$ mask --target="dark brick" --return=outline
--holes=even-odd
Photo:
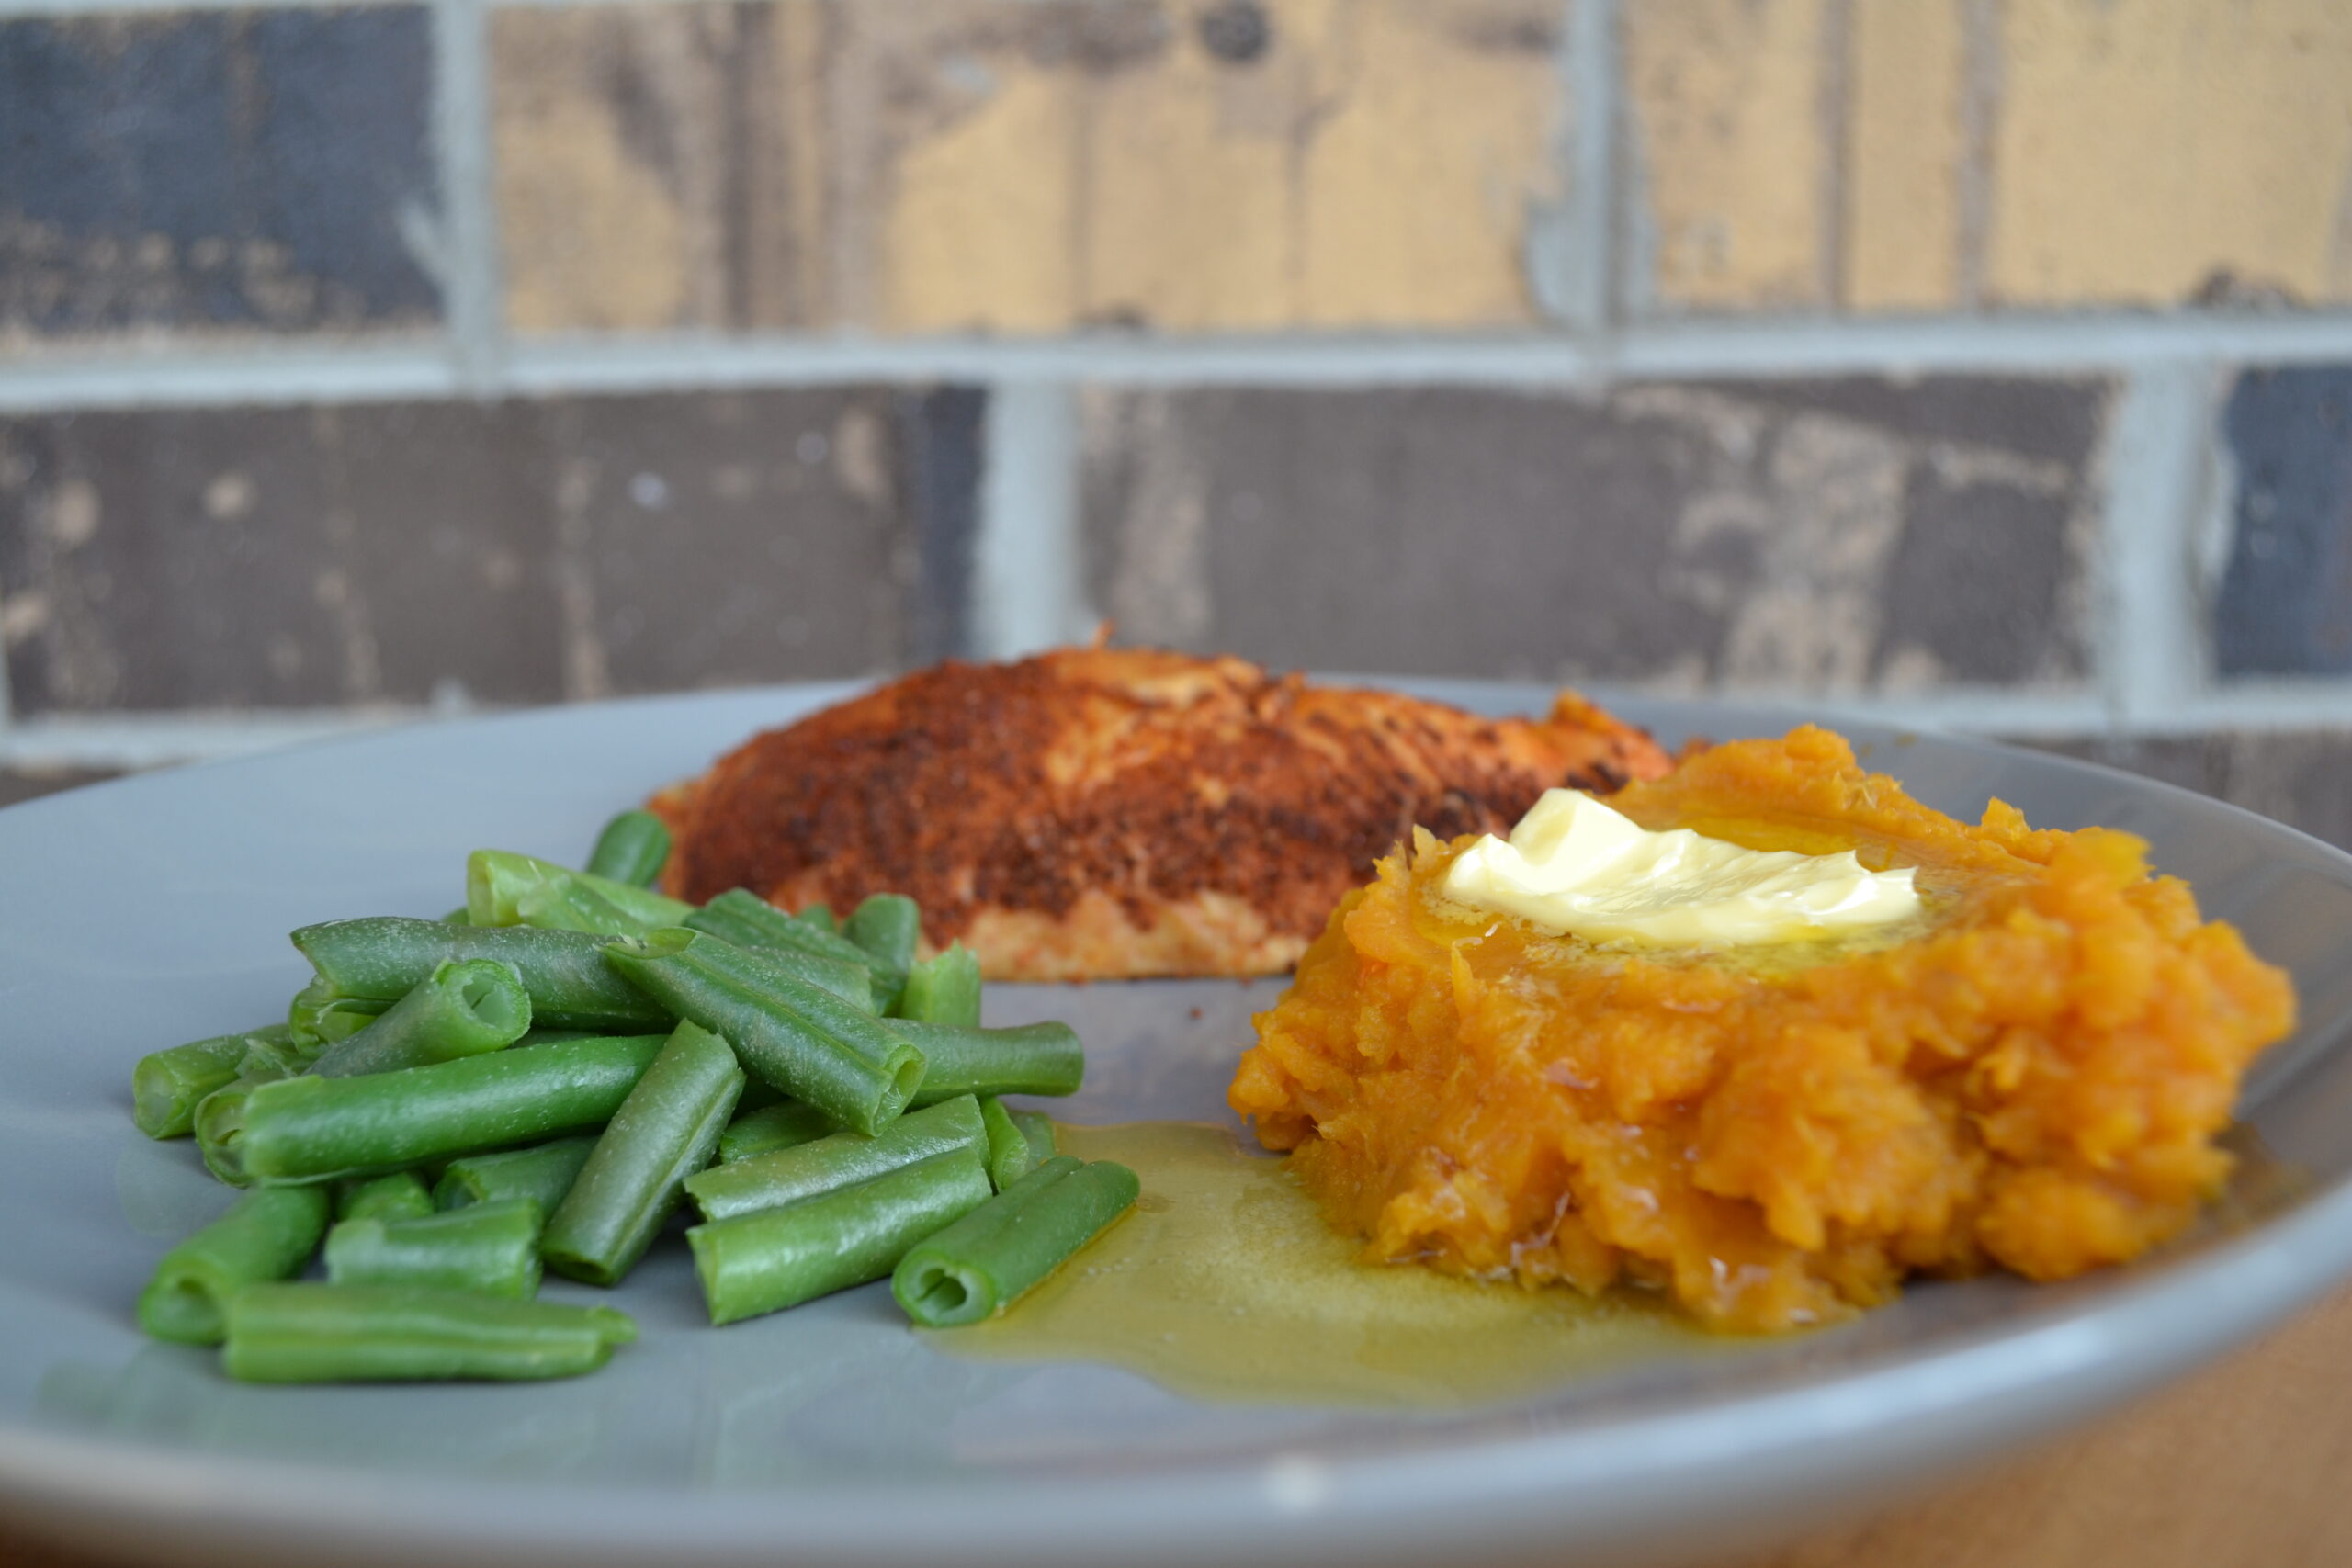
[[[2231,547],[2214,615],[2215,660],[2222,675],[2352,672],[2352,367],[2256,372],[2239,378],[2222,422],[2236,472]]]
[[[2034,740],[2028,744],[2153,777],[2220,798],[2285,823],[2343,848],[2352,849],[2352,730],[2318,730],[2288,732],[2226,732],[2189,737],[2125,739]]]
[[[1125,639],[1234,649],[1283,667],[1641,682],[1660,687],[1905,691],[1957,684],[2079,685],[2086,671],[2091,442],[2050,427],[2097,428],[2107,397],[2100,383],[1899,384],[1855,381],[1636,386],[1598,399],[1477,390],[1094,392],[1087,400],[1085,493],[1091,589]]]
[[[504,703],[874,671],[931,655],[917,596],[925,551],[967,554],[968,505],[923,536],[906,513],[897,412],[906,393],[829,389],[285,410],[180,411],[72,415],[0,422],[0,623],[18,712],[420,702],[453,686],[479,700]],[[933,502],[947,509],[946,478],[935,477]]]
[[[1742,386],[1742,394],[1758,401],[1838,414],[1902,434],[1984,447],[2080,468],[2091,459],[2102,431],[2105,399],[2086,396],[2084,383],[2002,378],[1942,377],[1908,380],[1856,378],[1760,381]]]
[[[567,631],[566,689],[576,694],[653,691],[806,676],[850,675],[906,663],[918,638],[909,599],[922,571],[914,531],[901,514],[899,444],[891,393],[824,389],[678,397],[590,398],[544,405],[533,419],[533,467],[554,521]]]
[[[1984,480],[1952,475],[1932,464],[1921,464],[1911,473],[1905,526],[1889,565],[1876,661],[1882,669],[1911,649],[1927,655],[1941,669],[1967,671],[1972,681],[2022,684],[2046,673],[2051,630],[2078,618],[2066,597],[2081,589],[2069,513],[2079,499],[2069,490],[2030,490],[2002,479]]]
[[[75,767],[0,767],[0,807],[119,776],[118,771]]]
[[[418,253],[441,222],[426,110],[432,92],[428,12],[419,6],[385,6],[337,10],[200,11],[68,20],[24,18],[0,22],[0,336],[107,333],[130,328],[344,330],[427,325],[438,315],[438,288]]]
[[[507,492],[515,457],[498,409],[394,405],[301,410],[251,410],[63,415],[0,424],[0,576],[11,688],[18,711],[325,705],[424,698],[449,681],[489,701],[526,701],[560,694],[557,600],[548,563],[551,539],[544,501]]]
[[[915,659],[925,663],[962,650],[967,642],[978,494],[982,479],[986,396],[977,389],[948,389],[926,393],[910,393],[899,399],[900,465],[910,512],[918,531],[918,551],[922,566],[917,583]]]

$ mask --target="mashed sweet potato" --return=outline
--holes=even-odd
[[[1840,737],[1807,727],[1779,740],[1730,743],[1702,753],[1660,782],[1630,785],[1610,803],[1648,828],[1687,827],[1756,849],[1854,851],[1872,868],[1916,864],[1926,912],[1908,927],[1830,944],[1705,952],[1593,944],[1446,901],[1438,888],[1466,838],[1443,845],[1424,832],[1341,902],[1241,1062],[1228,1095],[1340,1226],[1368,1238],[1367,1256],[1534,1285],[1561,1280],[1595,1292],[1621,1280],[1666,1290],[1710,1326],[1764,1332],[1824,1322],[1889,1299],[1909,1270],[1960,1276],[1997,1265],[2044,1280],[2128,1259],[2182,1229],[2227,1176],[2229,1156],[2216,1146],[2246,1064],[2293,1026],[2292,987],[2224,924],[2201,922],[2188,886],[2148,873],[2142,840],[2112,830],[2038,831],[1997,800],[1973,828],[1912,801],[1891,778],[1863,772]]]

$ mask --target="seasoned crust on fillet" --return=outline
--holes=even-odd
[[[1545,720],[1490,720],[1416,698],[1315,685],[1238,660],[1137,649],[1066,649],[1008,664],[943,663],[755,739],[651,803],[678,838],[665,886],[696,901],[741,885],[793,908],[821,901],[843,911],[874,891],[905,892],[922,903],[930,942],[965,941],[993,978],[1274,974],[1294,963],[1339,897],[1417,824],[1444,835],[1504,829],[1548,786],[1607,789],[1667,772],[1670,763],[1647,736],[1566,693]]]

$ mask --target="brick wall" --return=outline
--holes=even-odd
[[[2320,0],[477,0],[182,10],[126,0],[0,1],[0,794],[424,712],[901,668],[946,654],[1019,652],[1114,617],[1124,635],[1303,666],[1590,681],[1618,690],[1749,693],[2037,739],[2226,795],[2352,840],[2352,8]]]

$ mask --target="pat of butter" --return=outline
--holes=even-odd
[[[1453,861],[1443,891],[1460,903],[1515,915],[1546,930],[1598,940],[1705,946],[1777,942],[1814,939],[1905,919],[1920,908],[1912,869],[1870,872],[1851,852],[1826,855],[1754,851],[1687,829],[1650,832],[1589,795],[1557,788],[1547,792],[1504,840],[1487,835]]]

